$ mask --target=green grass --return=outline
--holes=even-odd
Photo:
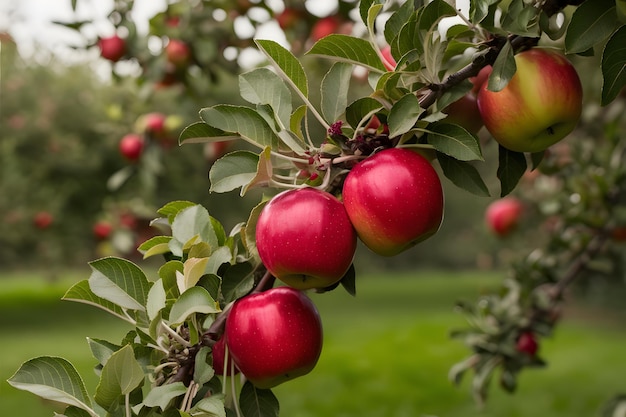
[[[281,415],[287,417],[409,417],[432,415],[443,417],[530,417],[593,416],[602,403],[615,393],[626,391],[625,326],[605,319],[604,312],[594,312],[594,320],[583,320],[584,314],[566,315],[554,338],[543,342],[542,355],[550,363],[546,370],[529,370],[522,373],[516,395],[505,394],[494,386],[486,408],[480,411],[472,401],[468,379],[457,389],[446,380],[449,367],[469,353],[459,342],[449,339],[449,330],[465,326],[463,318],[451,310],[455,301],[460,298],[472,299],[499,282],[494,274],[472,273],[450,273],[421,271],[414,274],[359,277],[357,298],[353,298],[340,290],[325,294],[310,294],[322,313],[325,330],[325,347],[317,367],[311,374],[276,388],[275,392],[281,403]],[[0,411],[4,415],[40,417],[53,415],[51,409],[31,394],[12,389],[5,381],[24,361],[38,355],[61,355],[73,362],[85,378],[89,390],[93,393],[97,381],[91,369],[94,363],[85,340],[87,336],[119,341],[128,328],[106,314],[91,307],[59,300],[65,289],[81,275],[58,283],[46,284],[35,276],[12,276],[0,278],[4,284],[0,293],[0,342],[2,357],[0,364]]]

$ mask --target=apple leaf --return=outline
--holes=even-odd
[[[86,411],[93,417],[98,417],[95,411],[91,409],[91,401],[81,377],[72,364],[63,358],[56,357],[42,356],[30,360],[22,364],[13,376],[7,380],[10,385],[18,389],[30,392],[42,398],[77,407]]]
[[[96,260],[89,263],[92,270],[89,280],[89,285],[92,292],[99,297],[114,303],[125,309],[144,311],[147,300],[147,295],[152,284],[147,279],[142,269],[132,262],[125,259],[113,257],[109,257]]]
[[[499,164],[497,174],[501,184],[501,197],[504,197],[514,189],[527,168],[527,163],[525,155],[523,153],[511,151],[499,145]]]
[[[159,277],[163,282],[163,287],[166,293],[168,299],[176,299],[180,294],[177,283],[177,272],[183,273],[184,268],[184,264],[180,261],[173,260],[167,262],[160,267],[158,273]]]
[[[122,346],[114,344],[104,340],[91,338],[86,338],[93,356],[97,359],[99,364],[104,365],[108,361],[112,354],[122,348]]]
[[[279,402],[271,390],[267,389],[258,389],[251,383],[248,380],[242,387],[239,400],[241,412],[247,417],[279,417]]]
[[[355,129],[363,119],[363,118],[380,110],[383,108],[380,102],[370,97],[365,97],[358,99],[349,105],[346,109],[346,119],[349,124]]]
[[[384,31],[384,37],[388,44],[394,49],[394,41],[414,11],[414,2],[408,1],[401,5],[388,19],[385,24]]]
[[[192,409],[194,411],[194,415],[210,417],[226,417],[227,415],[225,408],[224,401],[224,396],[221,394],[214,394],[210,396],[199,401],[198,401]],[[195,411],[203,412],[205,414],[196,414]]]
[[[226,303],[233,301],[247,294],[254,287],[254,266],[248,262],[243,263],[238,263],[231,266],[227,269],[224,275],[221,290]]]
[[[340,61],[363,66],[369,69],[380,72],[384,72],[385,68],[370,42],[364,39],[353,37],[348,35],[336,34],[332,34],[323,38],[316,42],[306,55],[314,55],[330,57]]]
[[[242,186],[240,194],[243,197],[249,189],[252,188],[262,186],[268,186],[271,181],[273,172],[273,167],[271,157],[271,147],[266,147],[258,156],[258,160],[256,172],[255,176],[246,184]]]
[[[112,355],[104,365],[101,372],[100,381],[97,387],[94,399],[99,405],[108,410],[114,408],[120,397],[128,394],[140,385],[144,380],[145,375],[141,366],[135,358],[131,345],[126,345]]]
[[[224,193],[244,186],[254,179],[257,174],[259,159],[259,155],[249,151],[234,151],[217,160],[212,166],[209,173],[210,187],[210,192]]]
[[[157,213],[163,216],[167,217],[169,223],[171,224],[179,212],[189,207],[196,205],[197,204],[190,201],[180,200],[178,201],[172,201],[164,205],[164,206],[157,210]]]
[[[214,127],[210,126],[203,122],[197,122],[188,126],[180,133],[178,141],[180,145],[187,144],[203,143],[230,140],[239,139],[239,136],[228,133]]]
[[[292,112],[290,122],[290,126],[289,131],[297,136],[300,140],[304,141],[304,135],[302,129],[302,122],[306,116],[307,110],[307,105],[302,105]],[[284,141],[283,137],[280,138]]]
[[[455,8],[443,0],[433,0],[420,10],[418,21],[418,27],[421,34],[429,32],[444,18],[458,15]],[[421,39],[426,39],[423,35]]]
[[[211,126],[230,132],[236,132],[245,140],[254,145],[262,148],[266,146],[277,148],[279,141],[278,137],[264,118],[256,111],[248,107],[229,105],[217,105],[212,107],[201,109],[200,116],[204,122]]]
[[[515,73],[517,69],[511,44],[507,41],[495,60],[491,74],[489,76],[487,89],[491,91],[496,92],[500,91],[505,88],[508,83]]]
[[[341,279],[340,282],[342,286],[350,295],[355,297],[357,292],[356,285],[356,271],[353,263],[348,270]]]
[[[300,62],[291,52],[276,42],[271,40],[262,40],[258,39],[254,41],[260,49],[286,78],[304,97],[308,97],[308,83],[305,71]]]
[[[606,105],[613,101],[622,90],[626,84],[626,26],[623,26],[613,34],[607,43],[604,49],[602,59],[603,86],[602,87],[602,105]]]
[[[216,234],[208,211],[202,205],[194,205],[179,212],[172,223],[172,239],[170,242],[170,249],[175,256],[182,257],[184,249],[189,249],[193,244],[200,242],[206,242],[214,250],[220,245]]]
[[[618,25],[615,2],[615,0],[587,0],[574,11],[565,36],[565,50],[567,54],[584,52],[608,38]]]
[[[169,252],[169,241],[171,240],[171,236],[156,236],[144,242],[138,247],[138,251],[143,254],[144,259],[157,255],[164,254]]]
[[[527,4],[522,0],[513,0],[509,6],[507,12],[502,20],[502,28],[508,32],[522,36],[535,37],[539,36],[540,32],[539,24],[539,17],[541,10],[533,4]]]
[[[454,124],[442,123],[436,123],[429,126],[428,142],[438,151],[462,161],[484,160],[478,139],[462,127]]]
[[[470,2],[470,19],[472,23],[477,24],[483,21],[489,14],[489,9],[492,5],[497,4],[500,0],[474,0]]]
[[[253,104],[266,104],[270,106],[278,117],[284,128],[289,126],[292,108],[291,94],[284,82],[276,73],[267,68],[257,68],[257,69],[247,72],[239,76],[239,86],[241,97]]]
[[[108,178],[107,183],[107,189],[111,191],[115,191],[122,187],[126,181],[134,175],[136,171],[136,166],[129,165],[120,169],[114,173]]]
[[[191,315],[195,313],[205,314],[218,313],[221,311],[217,303],[205,288],[199,286],[195,286],[183,292],[172,306],[168,320],[171,325],[178,325],[182,323]]]
[[[252,209],[248,218],[245,226],[244,226],[242,235],[244,247],[245,247],[251,257],[258,258],[258,252],[257,252],[255,235],[256,225],[260,214],[267,201],[263,201],[256,206]]]
[[[359,5],[359,13],[362,20],[365,25],[368,25],[369,21],[368,16],[369,18],[369,13],[371,8],[375,6],[382,5],[384,2],[381,0],[362,0]]]
[[[171,400],[183,395],[187,392],[187,388],[183,382],[176,382],[153,387],[147,394],[143,401],[143,404],[148,407],[158,407],[162,410],[166,409]]]
[[[444,174],[450,181],[458,187],[479,196],[489,196],[490,194],[487,187],[476,168],[468,162],[455,159],[437,151],[437,158]]]
[[[73,406],[68,406],[64,411],[63,409],[63,414],[55,414],[55,417],[89,417],[93,415],[89,413],[89,412],[83,409]]]
[[[321,84],[321,112],[327,122],[332,123],[338,120],[345,111],[347,106],[349,85],[352,74],[353,66],[348,64],[336,62],[325,75]]]
[[[420,106],[419,100],[415,94],[410,93],[405,95],[393,105],[389,113],[388,119],[389,131],[389,137],[394,137],[402,135],[412,129],[423,111]]]
[[[93,293],[89,285],[89,280],[86,279],[74,284],[71,288],[70,287],[62,298],[64,300],[68,300],[82,303],[98,307],[124,320],[128,320],[128,318],[125,314],[124,309],[112,302],[100,297]]]

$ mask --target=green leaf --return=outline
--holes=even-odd
[[[369,115],[382,109],[383,107],[380,102],[370,97],[363,97],[358,99],[349,105],[346,110],[346,119],[349,124],[355,129],[363,119],[365,117]]]
[[[265,201],[260,203],[252,209],[246,223],[243,234],[244,242],[243,242],[246,248],[250,255],[254,257],[258,257],[258,253],[256,247],[255,234],[256,224],[258,220],[260,214],[267,201]]]
[[[457,16],[455,8],[443,0],[432,0],[420,12],[418,20],[418,25],[420,32],[428,32],[445,17]]]
[[[369,41],[363,39],[341,34],[332,34],[323,38],[316,42],[306,55],[315,55],[328,57],[352,64],[361,65],[374,71],[384,72],[385,68],[372,45]]]
[[[362,20],[365,25],[368,25],[369,21],[368,16],[369,18],[370,9],[375,6],[383,4],[383,0],[361,0],[360,4],[359,5],[359,10],[360,16]]]
[[[527,168],[527,162],[524,154],[522,153],[511,151],[499,145],[499,164],[497,174],[501,184],[501,197],[504,197],[514,189]]]
[[[216,234],[208,211],[202,205],[197,205],[186,208],[178,213],[172,224],[172,241],[170,241],[170,248],[173,254],[182,258],[182,253],[176,245],[176,241],[180,244],[183,250],[187,249],[197,242],[205,242],[213,249],[219,246],[218,238]]]
[[[488,90],[496,92],[503,90],[514,75],[517,70],[512,46],[508,40],[498,55],[494,63],[493,68],[488,80]]]
[[[209,173],[209,179],[211,184],[210,191],[220,193],[227,192],[246,185],[255,178],[258,169],[259,155],[249,151],[234,151],[217,160],[212,166]]]
[[[221,290],[226,303],[233,301],[249,293],[252,289],[254,285],[254,266],[248,262],[243,263],[238,263],[228,268],[224,275]]]
[[[414,12],[414,2],[408,1],[402,4],[389,18],[385,23],[384,34],[385,39],[389,45],[392,45],[405,24],[409,19]]]
[[[213,252],[209,258],[204,271],[204,274],[216,274],[221,266],[221,265],[232,262],[233,256],[230,248],[226,246],[220,246],[217,250]]]
[[[159,269],[158,274],[160,278],[163,282],[163,287],[166,293],[167,299],[176,299],[180,294],[177,283],[177,274],[183,272],[184,268],[184,264],[180,261],[169,261],[161,266]]]
[[[200,114],[201,118],[209,125],[231,132],[236,132],[245,140],[256,146],[262,147],[269,146],[273,148],[278,148],[279,138],[264,118],[256,111],[248,107],[229,105],[217,105],[212,107],[201,109]]]
[[[289,81],[304,97],[308,97],[308,84],[306,74],[299,60],[288,50],[275,41],[269,40],[260,40],[258,39],[254,41],[260,49]]]
[[[182,201],[172,201],[164,205],[164,206],[157,210],[157,213],[163,216],[167,217],[169,223],[171,224],[174,220],[177,214],[181,211],[189,207],[197,205],[194,202],[181,200]]]
[[[428,142],[438,151],[459,160],[465,161],[480,160],[484,160],[481,150],[478,138],[470,133],[462,127],[454,124],[442,123],[436,123],[429,126]]]
[[[130,393],[144,381],[144,373],[142,368],[135,358],[131,345],[126,345],[112,355],[103,367],[101,373],[100,381],[97,387],[94,399],[99,405],[108,410],[113,409],[118,402],[120,397]]]
[[[198,352],[195,357],[194,363],[194,367],[193,380],[199,385],[203,385],[212,379],[214,375],[214,370],[207,360],[207,358],[211,352],[211,347],[203,346]]]
[[[184,267],[182,276],[178,275],[179,279],[178,282],[179,290],[181,294],[187,290],[195,286],[199,280],[202,275],[204,275],[206,266],[208,262],[208,258],[188,258],[184,263]]]
[[[604,48],[601,67],[603,76],[602,97],[602,105],[606,105],[613,101],[622,90],[626,84],[626,26],[623,26],[613,34]]]
[[[412,93],[408,93],[394,104],[391,109],[388,117],[389,137],[394,137],[399,136],[411,130],[423,111],[420,106],[419,101],[416,95]]]
[[[502,20],[502,28],[508,32],[522,36],[535,37],[540,36],[539,27],[539,18],[541,10],[532,4],[527,5],[523,0],[513,0],[510,4],[507,11]]]
[[[64,300],[68,300],[98,307],[124,320],[128,320],[128,317],[125,316],[124,311],[119,305],[100,297],[93,293],[89,285],[89,280],[85,279],[77,283],[70,288],[67,291],[62,298]]]
[[[149,391],[143,401],[143,404],[148,407],[158,407],[162,410],[165,411],[171,401],[176,398],[183,395],[187,392],[187,388],[182,381],[154,387]]]
[[[302,141],[304,141],[304,135],[302,131],[302,122],[306,116],[307,110],[307,105],[302,105],[295,110],[292,114],[290,121],[290,126],[289,130],[293,133]]]
[[[63,414],[56,414],[55,412],[55,417],[89,417],[93,415],[94,414],[91,414],[87,411],[83,409],[73,406],[68,406],[64,411],[63,409]]]
[[[576,8],[569,23],[565,37],[565,49],[566,53],[580,53],[585,51],[602,42],[610,36],[613,31],[617,28],[619,23],[617,19],[615,0],[587,0],[582,4]]]
[[[279,402],[270,389],[259,389],[253,386],[248,380],[244,385],[241,390],[239,401],[242,413],[247,417],[279,417]]]
[[[345,290],[352,296],[356,296],[356,271],[354,265],[355,264],[351,264],[348,270],[341,279],[340,283]]]
[[[240,137],[209,125],[203,122],[196,122],[186,127],[179,135],[179,144],[191,144],[212,142],[237,139]]]
[[[240,194],[243,197],[250,188],[268,186],[271,181],[273,173],[273,168],[271,158],[271,148],[267,147],[258,155],[258,161],[255,176],[246,184],[242,186]]]
[[[216,302],[205,288],[199,286],[195,286],[182,293],[171,309],[169,317],[169,323],[172,325],[178,325],[182,323],[191,315],[196,313],[203,314],[218,313],[221,311]]]
[[[292,100],[290,91],[281,78],[274,72],[267,68],[259,68],[245,73],[239,76],[239,86],[241,97],[253,104],[266,104],[270,106],[278,117],[281,122],[283,127],[289,127],[292,108]]]
[[[91,408],[91,402],[82,379],[72,364],[63,358],[44,356],[24,362],[17,371],[7,382],[15,388],[30,392],[42,398],[80,408],[88,412],[95,417],[99,417]]]
[[[195,411],[207,413],[208,414],[192,414],[195,415],[200,415],[208,417],[225,417],[227,416],[224,403],[224,396],[221,394],[215,394],[201,400],[193,407],[191,411],[195,412]]]
[[[470,3],[470,19],[472,23],[477,24],[483,21],[489,14],[489,7],[499,2],[501,0],[471,0]]]
[[[488,189],[475,167],[465,161],[461,161],[438,152],[437,155],[438,160],[444,174],[450,181],[458,187],[479,196],[489,196],[490,194]]]
[[[327,122],[332,123],[338,120],[345,111],[347,106],[348,94],[353,67],[348,64],[337,62],[330,69],[323,78],[321,85],[321,112]]]
[[[145,259],[152,256],[163,254],[169,252],[169,243],[172,237],[168,236],[156,236],[144,242],[138,247],[138,251],[143,254],[143,258]]]
[[[123,308],[141,311],[145,311],[145,307],[147,300],[147,295],[151,285],[142,270],[136,265],[128,260],[113,257],[109,257],[89,262],[92,272],[89,278],[89,285],[92,292],[98,296],[114,303]]]
[[[114,344],[104,340],[99,339],[87,338],[88,343],[92,353],[94,357],[98,360],[99,364],[104,365],[108,361],[112,354],[119,350],[122,346]]]

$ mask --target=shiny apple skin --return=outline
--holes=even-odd
[[[390,148],[379,152],[358,163],[347,176],[343,188],[344,205],[361,241],[375,253],[385,256],[395,256],[433,235],[437,232],[443,219],[444,197],[441,183],[437,173],[428,160],[421,155],[408,149]]]
[[[277,287],[266,291],[244,297],[236,301],[226,321],[225,336],[229,352],[238,368],[257,388],[268,389],[295,378],[307,374],[313,370],[320,356],[323,343],[323,334],[321,318],[313,302],[301,291],[288,287]]]

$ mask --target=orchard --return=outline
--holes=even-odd
[[[500,245],[512,234],[523,234],[526,245],[513,261],[500,289],[473,301],[461,301],[454,307],[467,318],[468,327],[452,329],[452,337],[467,345],[468,355],[449,367],[451,385],[471,378],[470,390],[478,405],[486,403],[490,390],[516,391],[521,371],[548,364],[540,346],[557,328],[569,295],[600,279],[614,286],[624,285],[620,231],[626,226],[626,49],[626,24],[622,0],[470,0],[468,8],[443,1],[341,1],[329,16],[315,16],[299,3],[276,8],[268,2],[228,1],[172,2],[151,21],[152,43],[160,46],[148,52],[132,21],[132,2],[117,2],[110,16],[117,34],[89,39],[84,48],[96,48],[117,77],[123,60],[138,67],[137,83],[156,89],[174,89],[197,104],[197,120],[180,129],[178,144],[210,156],[210,197],[223,193],[258,197],[257,204],[231,228],[223,219],[227,214],[181,198],[163,204],[136,246],[143,258],[159,262],[155,273],[124,257],[103,257],[90,262],[91,275],[68,289],[63,299],[93,305],[133,327],[119,342],[88,339],[96,360],[100,384],[89,394],[78,371],[68,360],[50,355],[27,360],[8,381],[12,386],[64,405],[64,417],[130,416],[279,416],[280,405],[273,388],[310,375],[324,351],[323,322],[314,301],[332,291],[345,291],[356,297],[360,272],[354,262],[356,254],[393,259],[418,249],[441,230],[448,202],[443,187],[449,184],[490,203],[484,217],[464,220],[483,224]],[[128,164],[113,177],[121,185],[137,174],[152,196],[158,194],[157,177],[171,149],[165,145],[179,122],[155,111],[138,115],[132,131],[119,135],[118,156]],[[227,71],[238,71],[240,101],[203,104]],[[275,19],[288,41],[288,47],[274,40],[235,35],[234,19],[255,29]],[[603,416],[621,416],[626,403],[618,388],[602,410]],[[103,241],[116,232],[110,218],[93,224],[94,237]],[[253,68],[241,68],[239,58],[252,49],[263,62]],[[322,62],[323,76],[318,86],[307,63]],[[34,221],[41,230],[56,225],[49,217]],[[79,31],[85,22],[65,24]]]

